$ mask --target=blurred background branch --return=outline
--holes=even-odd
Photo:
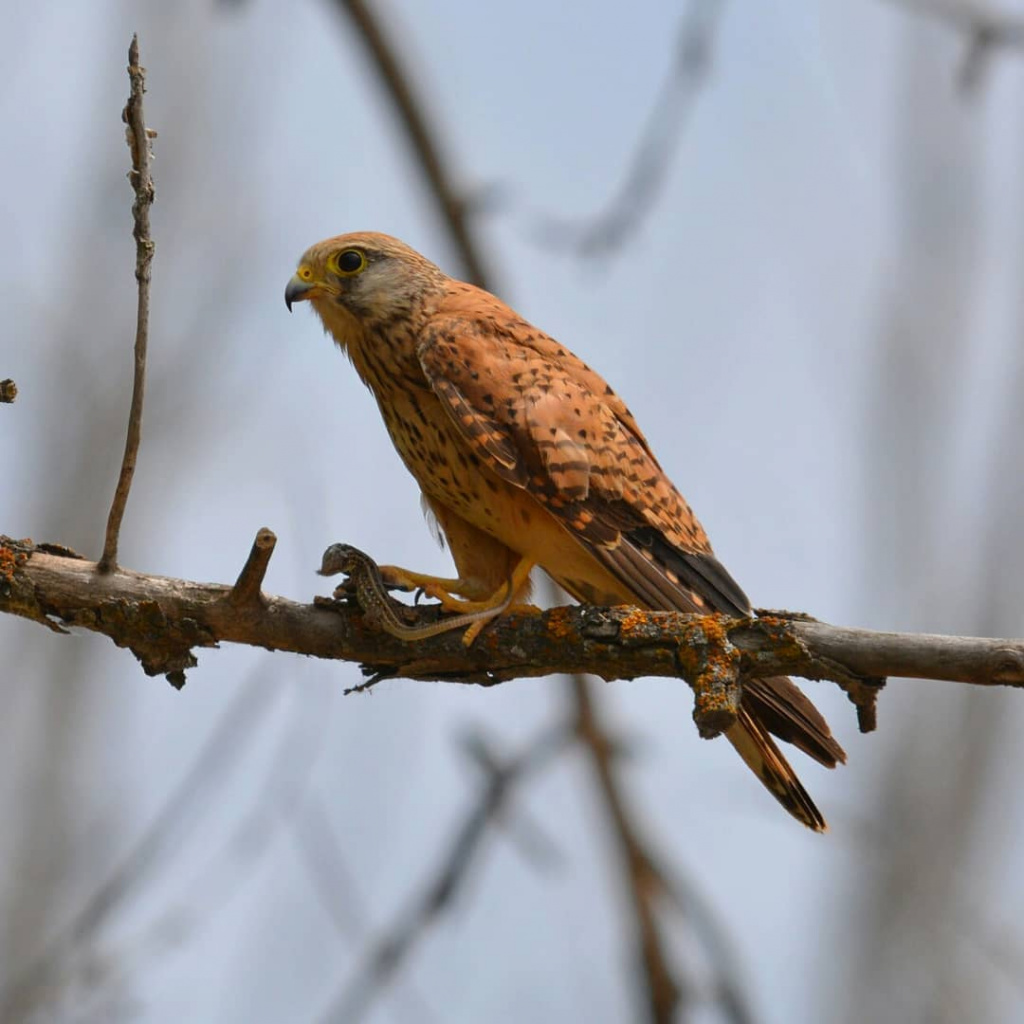
[[[382,937],[372,943],[361,964],[356,967],[350,983],[335,998],[319,1020],[349,1024],[363,1019],[372,1003],[400,970],[417,944],[440,917],[449,912],[462,892],[481,853],[484,838],[507,815],[507,806],[515,788],[542,769],[565,748],[573,733],[561,727],[557,727],[538,738],[516,757],[503,764],[492,756],[479,800],[468,809],[461,822],[453,829],[448,848],[437,869],[423,884],[410,901],[409,908]]]
[[[630,157],[622,182],[598,214],[573,219],[551,214],[538,217],[532,230],[538,244],[546,248],[567,250],[580,257],[595,258],[627,252],[627,246],[654,211],[667,181],[673,160],[685,137],[687,125],[712,69],[716,36],[726,8],[725,0],[688,0],[677,30],[673,60]],[[614,75],[605,86],[614,88]]]
[[[360,0],[328,0],[347,20],[348,26],[362,44],[371,67],[394,107],[398,124],[404,132],[427,185],[427,189],[449,234],[462,267],[461,274],[465,279],[483,288],[489,288],[485,258],[467,214],[463,191],[457,185],[450,158],[444,153],[440,135],[431,120],[425,99],[414,86],[412,73],[400,55],[373,4]]]
[[[116,913],[123,912],[128,901],[138,896],[145,885],[152,883],[154,872],[173,856],[172,841],[179,844],[187,840],[186,825],[195,828],[200,807],[214,798],[219,787],[225,784],[248,745],[257,737],[260,724],[274,705],[275,691],[263,679],[253,678],[241,686],[190,767],[132,848],[37,959],[0,990],[0,1021],[19,1020],[31,1015],[29,1009],[60,974],[73,974],[73,963],[86,957],[98,934]]]
[[[965,93],[976,90],[981,82],[990,58],[1001,50],[1024,50],[1024,17],[995,7],[983,0],[887,0],[891,4],[904,8],[913,13],[946,25],[965,36],[966,45],[958,76],[959,85]]]

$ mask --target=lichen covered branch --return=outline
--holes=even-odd
[[[709,666],[719,662],[742,679],[782,673],[835,681],[863,703],[873,696],[883,677],[915,677],[982,685],[1024,686],[1024,641],[880,632],[835,626],[775,612],[755,619],[645,611],[633,608],[560,607],[535,615],[509,614],[491,625],[468,649],[455,632],[408,644],[369,625],[358,605],[322,597],[308,605],[268,594],[258,601],[237,601],[230,585],[201,583],[119,569],[98,577],[95,564],[59,547],[0,537],[0,609],[59,629],[78,627],[103,634],[134,653],[149,674],[169,674],[180,684],[184,670],[195,665],[195,650],[228,642],[360,663],[367,674],[492,685],[518,678],[565,672],[588,672],[608,680],[655,676],[684,678],[698,687]],[[418,609],[422,622],[434,621],[439,612],[434,606]]]

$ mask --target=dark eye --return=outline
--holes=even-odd
[[[338,268],[342,273],[353,274],[358,272],[365,268],[366,262],[365,256],[360,250],[350,249],[339,253],[336,259],[336,263]]]

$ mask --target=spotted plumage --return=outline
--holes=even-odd
[[[659,464],[627,406],[594,370],[491,294],[446,276],[438,267],[396,239],[376,233],[355,233],[323,241],[307,251],[286,291],[286,302],[308,300],[375,396],[393,442],[448,541],[460,576],[447,581],[386,566],[390,581],[424,587],[451,609],[470,613],[507,603],[512,579],[519,597],[526,596],[531,565],[539,564],[575,598],[599,604],[630,603],[652,609],[750,614],[750,601],[715,556],[703,528]],[[822,716],[788,678],[777,677],[748,682],[738,720],[726,735],[743,759],[787,810],[812,829],[823,830],[826,823],[769,734],[790,742],[829,768],[845,758]]]

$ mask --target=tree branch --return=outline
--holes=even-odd
[[[108,518],[104,546],[98,569],[102,573],[108,573],[116,567],[119,532],[135,468],[140,441],[144,398],[150,298],[151,267],[155,245],[150,236],[149,210],[156,196],[150,171],[151,139],[155,134],[146,128],[143,106],[145,87],[145,70],[139,63],[138,36],[133,36],[129,51],[130,96],[121,116],[127,126],[126,136],[131,153],[132,168],[128,176],[135,194],[132,210],[134,222],[133,234],[136,244],[136,275],[138,294],[133,383],[125,448],[120,472]]]
[[[59,547],[0,537],[0,611],[27,617],[61,633],[71,625],[97,632],[132,650],[148,674],[168,673],[179,686],[185,669],[196,665],[194,649],[230,642],[360,663],[367,674],[491,685],[517,678],[564,672],[588,672],[609,680],[654,676],[683,678],[700,691],[703,665],[735,657],[738,679],[784,673],[837,682],[859,703],[868,703],[883,676],[911,677],[986,685],[1024,686],[1024,641],[884,632],[838,627],[785,613],[767,613],[756,619],[654,612],[631,608],[563,607],[532,615],[510,614],[490,625],[469,649],[456,632],[408,644],[368,626],[359,607],[324,597],[306,605],[270,594],[250,603],[236,601],[231,585],[200,583],[120,569],[98,577],[95,564]],[[436,621],[437,607],[418,608],[423,622]]]

